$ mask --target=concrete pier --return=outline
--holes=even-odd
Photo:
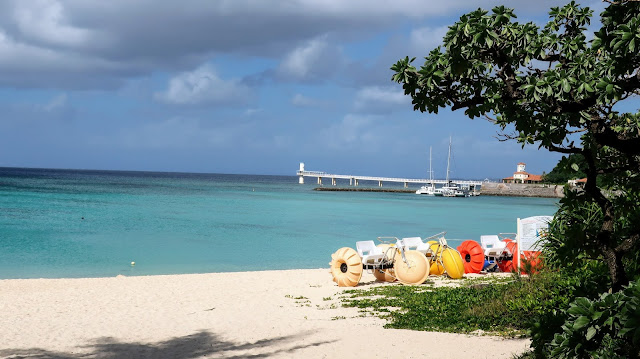
[[[398,189],[386,188],[357,188],[353,187],[347,188],[339,187],[333,188],[335,187],[318,187],[313,190],[320,191],[346,192],[378,192],[401,193],[410,193],[414,194],[416,192],[413,190]]]
[[[441,180],[417,179],[401,178],[385,177],[367,176],[351,175],[331,174],[320,171],[306,171],[304,167],[304,163],[300,163],[300,168],[297,174],[299,177],[299,183],[304,185],[304,177],[317,177],[317,185],[322,185],[322,178],[330,178],[332,186],[336,186],[336,179],[349,179],[349,186],[359,186],[361,180],[377,182],[378,187],[382,188],[384,182],[396,182],[404,184],[404,188],[408,188],[409,183],[423,184],[432,183],[446,185],[448,184],[446,180]],[[449,181],[464,187],[468,187],[472,188],[483,184],[483,181],[462,180]]]

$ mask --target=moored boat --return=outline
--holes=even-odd
[[[430,179],[430,184],[428,185],[421,186],[421,188],[415,192],[417,194],[432,196],[443,196],[443,192],[441,189],[437,189],[433,181],[433,173],[431,165],[432,165],[432,149],[430,146],[430,165],[429,169]]]

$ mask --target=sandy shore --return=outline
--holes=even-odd
[[[373,317],[360,317],[357,308],[340,308],[339,297],[343,290],[333,283],[327,269],[110,278],[0,280],[0,358],[230,358],[264,357],[285,358],[334,358],[343,356],[365,358],[508,358],[529,348],[529,340],[507,340],[493,337],[383,329],[384,321]],[[375,285],[373,276],[365,274],[359,288],[365,288]]]

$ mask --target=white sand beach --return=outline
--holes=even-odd
[[[368,316],[362,318],[357,308],[341,308],[339,296],[345,290],[334,283],[327,269],[297,270],[108,278],[0,280],[0,358],[243,358],[262,357],[285,358],[334,358],[347,356],[353,358],[507,358],[527,350],[529,340],[403,330],[383,329],[384,320]],[[358,288],[367,288],[376,284],[372,275],[365,274]]]

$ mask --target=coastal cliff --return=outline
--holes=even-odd
[[[481,187],[481,195],[498,196],[511,196],[534,197],[559,198],[564,197],[563,189],[563,185],[535,184],[505,183],[488,183],[484,182]]]

